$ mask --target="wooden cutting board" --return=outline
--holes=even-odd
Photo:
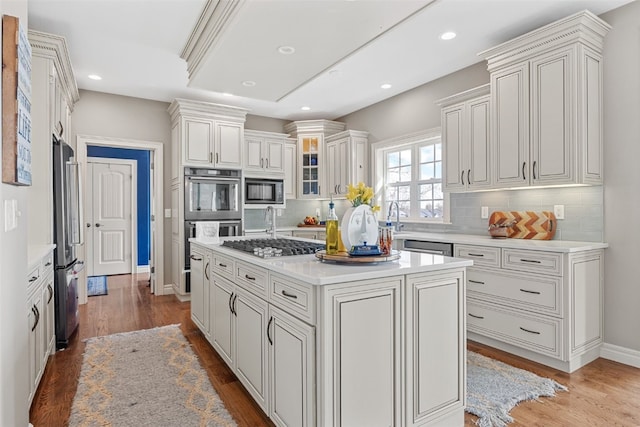
[[[553,212],[549,211],[494,211],[489,218],[489,233],[496,238],[495,234],[501,234],[501,237],[524,239],[543,240],[549,240],[554,237],[557,227],[557,221]],[[495,226],[499,226],[503,230],[498,230]]]

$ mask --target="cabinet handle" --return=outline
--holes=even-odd
[[[210,279],[208,273],[209,264],[211,263],[207,262],[205,268],[204,272],[205,274],[206,280],[209,281]]]
[[[463,170],[461,173],[461,182],[464,186],[464,175],[465,171]]]
[[[28,280],[29,282],[30,283],[31,283],[37,280],[38,278],[38,276],[33,276]]]
[[[96,227],[98,228],[102,225],[100,223],[96,223],[95,226]]]
[[[35,306],[36,305],[32,306],[31,310],[34,315],[35,318],[34,323],[31,329],[32,333],[34,331],[37,326],[37,316]]]
[[[471,169],[468,169],[467,175],[467,179],[468,185],[471,185],[470,177]]]
[[[218,265],[223,268],[227,268],[227,265],[222,263],[219,263]]]
[[[342,193],[341,188],[341,184],[339,184],[338,187],[338,194],[341,194]]]
[[[232,305],[233,309],[233,313],[237,318],[237,312],[236,303],[238,294],[235,294],[233,300]]]
[[[467,255],[469,256],[476,257],[484,257],[484,254],[468,253]]]
[[[261,158],[260,167],[263,168],[264,166],[264,160],[265,159]]]
[[[482,316],[478,316],[471,313],[468,313],[469,316],[479,319],[484,319],[484,317]]]
[[[270,327],[273,321],[273,317],[271,316],[268,323],[267,328],[267,337],[270,344],[271,345],[273,345],[273,342],[270,335]]]
[[[232,302],[234,295],[233,291],[230,295],[228,305],[231,313],[235,313],[234,312],[232,305]]]
[[[266,159],[265,160],[265,166],[268,170],[269,166],[269,162],[268,158]]]
[[[35,315],[36,315],[36,319],[35,323],[34,328],[39,324],[40,316],[39,310],[38,310],[37,306],[34,305]]]
[[[195,261],[202,261],[202,258],[199,258],[193,255],[190,255],[190,259],[194,260]]]
[[[215,162],[216,164],[219,163],[219,155],[217,152],[215,155],[215,160],[216,158]]]
[[[526,162],[523,162],[522,168],[523,180],[526,180],[525,170]]]
[[[521,259],[520,260],[521,262],[532,263],[540,264],[542,262],[538,260]]]
[[[486,282],[479,281],[468,279],[468,282],[471,283],[484,285],[485,283]]]
[[[542,293],[538,291],[533,291],[524,289],[520,289],[521,292],[533,294],[537,294],[538,295]]]
[[[297,295],[291,294],[287,292],[284,290],[281,291],[282,295],[283,295],[290,298],[297,299],[298,297]]]
[[[247,274],[245,274],[245,278],[249,280],[255,281],[257,279],[254,277],[250,276]]]
[[[537,179],[536,176],[536,169],[537,161],[535,161],[534,160],[532,169],[533,173],[533,178],[534,180]]]
[[[51,262],[47,262],[45,265],[45,267],[47,267],[53,264]]]
[[[47,302],[47,304],[49,304],[53,296],[53,290],[50,284],[49,285],[48,283],[47,288],[49,292],[49,296]]]
[[[542,333],[535,331],[529,330],[522,327],[519,327],[519,329],[521,329],[523,331],[533,334],[539,335]]]

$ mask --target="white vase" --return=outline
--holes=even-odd
[[[359,245],[376,245],[378,236],[378,223],[370,205],[358,205],[360,206],[348,208],[342,218],[341,227],[341,236],[343,244],[347,251],[351,250],[352,246]]]

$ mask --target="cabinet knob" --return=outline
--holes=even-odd
[[[96,227],[98,228],[102,225],[100,223],[96,223],[95,226]]]

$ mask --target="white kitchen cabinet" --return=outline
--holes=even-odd
[[[43,358],[43,366],[45,366],[49,355],[55,353],[55,300],[54,279],[53,270],[51,270],[44,279],[42,290],[42,297],[43,311],[41,320],[43,323],[43,347],[44,351]]]
[[[297,175],[298,185],[297,198],[302,199],[314,199],[326,196],[332,192],[326,189],[326,176],[328,172],[326,158],[325,138],[345,129],[345,123],[323,120],[294,121],[285,126],[285,131],[297,140]]]
[[[288,138],[283,147],[283,159],[284,181],[285,199],[288,200],[297,198],[298,183],[297,179],[298,175],[297,164],[297,146],[295,142]]]
[[[495,183],[497,187],[581,184],[602,184],[602,52],[603,38],[611,27],[587,10],[558,21],[481,53],[488,61],[491,90],[491,131],[494,143]]]
[[[28,300],[27,306],[28,310],[29,341],[29,404],[31,404],[41,378],[44,369],[43,360],[46,349],[43,348],[43,319],[42,317],[43,311],[42,295],[40,291],[40,283],[36,283],[36,288]]]
[[[271,392],[269,415],[275,425],[282,426],[294,426],[307,427],[315,425],[315,329],[274,306],[270,305],[269,310],[269,322],[267,332],[267,337],[269,345],[269,365]]]
[[[465,403],[466,359],[451,356],[465,353],[466,345],[466,332],[464,327],[465,305],[465,274],[463,269],[453,273],[449,272],[437,275],[414,274],[407,276],[406,314],[406,335],[414,338],[407,341],[406,362],[406,426],[424,425],[452,411],[460,413]],[[464,423],[464,419],[458,419],[459,426]]]
[[[567,372],[572,372],[599,357],[603,336],[603,249],[572,253],[566,253],[520,249],[486,247],[470,245],[455,245],[454,252],[455,257],[474,259],[474,266],[467,270],[467,317],[469,338]],[[479,256],[496,253],[495,262],[476,262]]]
[[[285,145],[288,135],[275,133],[249,130],[245,130],[245,140],[243,170],[245,176],[254,176],[261,177],[265,174],[275,174],[281,176],[285,171]]]
[[[491,169],[490,128],[490,107],[489,84],[437,101],[442,107],[441,117],[443,146],[445,166],[443,171],[445,191],[453,192],[470,191],[489,188],[492,186]]]
[[[326,240],[326,232],[324,228],[313,230],[308,229],[298,230],[292,231],[292,236],[295,237],[310,239],[315,240]]]
[[[210,289],[209,282],[210,253],[197,247],[193,247],[190,253],[190,262],[191,270],[190,274],[191,294],[191,317],[195,324],[207,335],[209,334],[209,293]]]
[[[369,162],[368,137],[368,132],[348,130],[330,136],[325,138],[326,143],[327,193],[337,196],[344,196],[347,192],[347,187],[349,183],[355,185],[359,182],[368,182],[368,166]]]
[[[233,283],[223,278],[219,274],[214,273],[211,287],[210,302],[210,341],[213,347],[229,367],[233,370],[235,365],[235,357],[234,340],[235,328],[234,315],[232,309],[233,298],[235,296]]]

